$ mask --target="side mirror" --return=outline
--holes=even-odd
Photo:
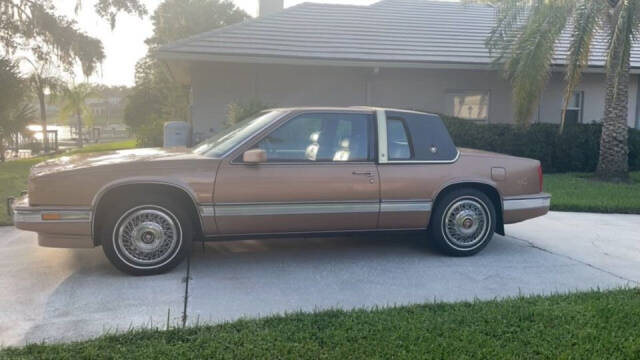
[[[245,163],[252,164],[256,164],[264,162],[268,161],[267,160],[267,155],[265,150],[261,149],[252,149],[245,151],[243,154],[243,162]]]

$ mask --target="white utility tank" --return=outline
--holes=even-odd
[[[187,122],[179,121],[173,121],[171,122],[165,122],[164,127],[164,140],[163,145],[166,149],[166,147],[184,147],[188,146],[190,134],[190,126]]]

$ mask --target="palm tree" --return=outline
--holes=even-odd
[[[24,98],[19,104],[18,103],[8,116],[9,124],[7,128],[8,141],[16,148],[19,144],[20,135],[24,136],[28,135],[27,125],[35,120],[35,112],[28,99]]]
[[[575,88],[580,81],[582,72],[588,65],[591,45],[606,45],[606,95],[599,158],[596,173],[600,179],[628,179],[628,129],[627,124],[630,51],[640,26],[640,0],[497,0],[491,2],[496,6],[497,22],[486,42],[489,51],[499,53],[495,61],[502,64],[506,77],[512,82],[516,122],[526,125],[536,102],[549,77],[556,42],[567,25],[571,26],[572,36],[566,63],[566,87],[563,110],[567,106]],[[564,112],[560,132],[564,127]]]
[[[62,81],[56,76],[52,74],[52,68],[49,62],[44,62],[37,64],[33,61],[27,58],[22,58],[22,60],[28,63],[32,69],[32,71],[26,79],[31,91],[35,94],[38,99],[40,112],[40,119],[43,135],[43,145],[45,153],[49,151],[49,145],[47,133],[46,99],[46,94],[53,95],[62,84]]]
[[[78,136],[78,146],[82,148],[83,144],[82,130],[83,126],[83,118],[89,121],[92,119],[92,115],[91,111],[87,105],[86,100],[95,94],[91,85],[86,83],[82,83],[71,87],[63,87],[60,94],[61,98],[61,105],[60,116],[63,120],[67,119],[71,116],[75,116],[77,122]]]
[[[16,124],[14,120],[14,114],[16,110],[25,98],[25,91],[24,80],[20,74],[18,64],[10,59],[5,57],[0,57],[0,92],[0,162],[4,162],[5,142],[11,142],[12,135],[15,131]]]

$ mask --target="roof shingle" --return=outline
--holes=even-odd
[[[491,63],[491,57],[485,46],[485,41],[495,22],[495,9],[489,5],[454,2],[416,0],[383,0],[370,6],[303,3],[273,14],[197,35],[165,46],[157,50],[157,55],[162,58],[181,57],[232,56],[236,58],[268,59],[272,62],[278,59],[305,59],[321,61],[340,60],[358,62],[471,64],[484,65]],[[606,44],[602,37],[592,45],[590,66],[603,66],[605,59]],[[558,41],[553,63],[561,66],[568,51],[570,31],[566,30]],[[640,50],[634,46],[631,57],[632,67],[640,67]]]

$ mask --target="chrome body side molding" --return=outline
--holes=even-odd
[[[427,212],[431,211],[432,207],[432,202],[427,200],[415,200],[407,201],[401,200],[403,201],[382,201],[380,211],[383,212]]]
[[[403,200],[399,201],[367,202],[340,202],[318,203],[314,202],[302,203],[242,203],[206,204],[199,207],[200,213],[202,217],[223,216],[258,216],[281,215],[337,214],[342,213],[366,213],[389,212],[427,212],[431,210],[432,202],[427,200]]]
[[[503,201],[503,210],[506,211],[523,210],[543,208],[549,208],[550,206],[551,196],[548,194],[541,194],[543,195],[528,197],[523,197],[509,198],[505,197]]]
[[[12,208],[13,219],[14,223],[66,223],[70,222],[75,223],[91,223],[93,214],[90,208],[62,207],[38,206],[32,207],[28,205],[28,197],[24,196],[13,203]]]
[[[14,209],[14,223],[51,223],[72,222],[76,223],[79,222],[91,222],[92,216],[92,212],[89,210],[58,210],[54,209],[40,210],[33,209],[27,210]],[[47,215],[53,215],[55,214],[57,218],[46,219]]]

